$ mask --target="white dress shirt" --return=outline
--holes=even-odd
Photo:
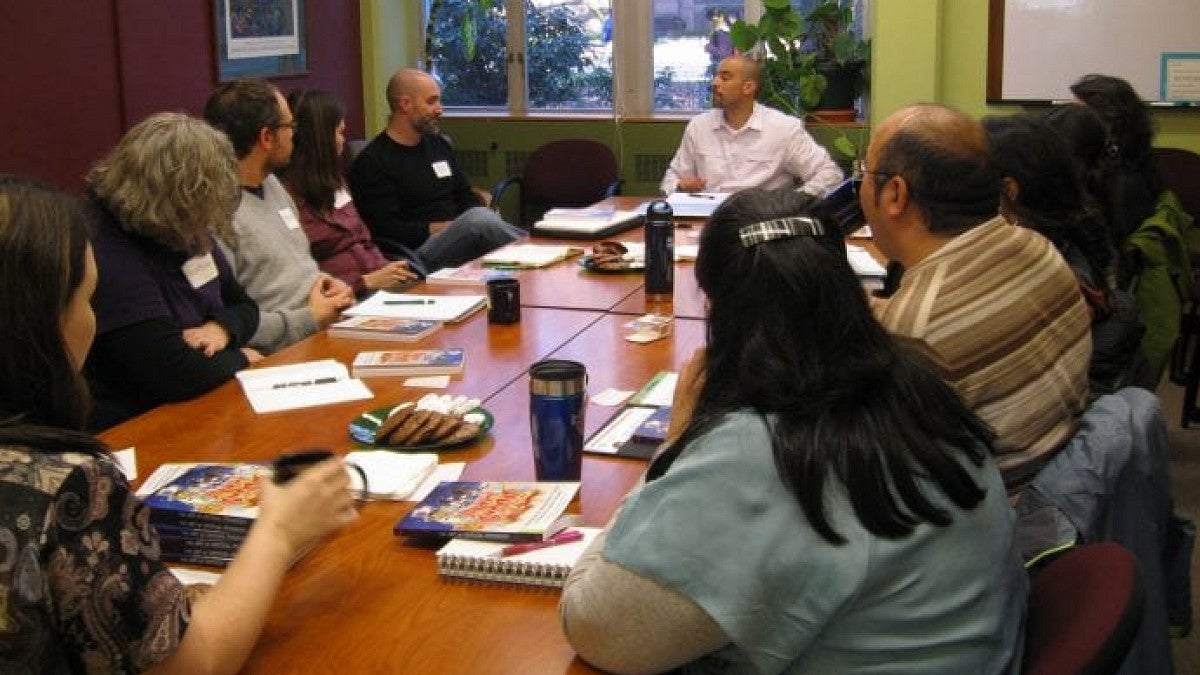
[[[797,185],[810,194],[822,196],[842,181],[843,173],[823,146],[817,143],[805,129],[801,120],[755,102],[751,116],[740,129],[733,129],[725,121],[722,110],[714,109],[693,117],[687,125],[681,144],[659,186],[665,195],[674,192],[681,176],[698,176],[706,180],[705,191],[730,192],[752,187],[775,188]]]

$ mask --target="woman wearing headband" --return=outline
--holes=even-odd
[[[1001,673],[1017,667],[1027,583],[1013,547],[1013,519],[1001,478],[989,452],[990,433],[923,362],[878,325],[846,257],[843,238],[812,212],[806,198],[790,191],[749,190],[734,195],[713,214],[702,235],[695,275],[709,302],[707,347],[684,369],[677,387],[670,441],[568,579],[559,608],[566,636],[585,661],[617,673],[664,671],[740,673]]]

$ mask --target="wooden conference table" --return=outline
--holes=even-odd
[[[412,503],[374,502],[363,505],[359,519],[300,560],[288,574],[245,673],[561,674],[597,672],[577,658],[560,631],[556,591],[514,586],[492,586],[439,579],[435,571],[434,549],[417,546],[392,535],[392,526],[412,507]],[[670,337],[648,344],[628,343],[622,324],[649,309],[672,309],[644,301],[641,274],[589,274],[572,259],[546,269],[519,272],[523,307],[518,325],[489,325],[482,311],[460,324],[445,326],[419,345],[466,348],[467,366],[446,391],[480,398],[495,417],[495,426],[480,443],[443,454],[442,461],[466,461],[465,479],[534,480],[528,416],[528,365],[545,357],[574,359],[588,366],[590,394],[609,388],[636,390],[659,370],[680,370],[704,339],[703,302],[689,262],[676,264],[675,327]],[[375,399],[262,415],[254,414],[236,380],[192,401],[162,406],[101,435],[113,448],[137,447],[138,475],[144,478],[162,463],[184,461],[236,462],[269,460],[285,450],[322,446],[343,453],[355,447],[346,430],[349,422],[365,410],[418,398],[428,391],[404,388],[399,377],[367,379]],[[645,461],[586,454],[578,509],[587,525],[603,525],[645,469]],[[264,367],[331,357],[348,364],[360,350],[399,348],[399,343],[332,339],[322,332],[267,358]],[[589,403],[586,415],[587,435],[597,431],[616,410]],[[421,286],[415,292],[458,294],[480,292],[474,288]],[[615,198],[620,208],[631,208],[645,198]],[[628,241],[641,240],[640,228],[616,237]],[[680,229],[680,241],[687,241],[689,230]]]
[[[442,580],[435,573],[434,549],[412,545],[392,534],[392,527],[411,507],[412,503],[372,502],[363,506],[360,519],[302,558],[289,573],[244,673],[595,673],[577,658],[561,634],[557,613],[558,592],[513,586],[490,586]],[[547,269],[521,272],[523,305],[520,323],[510,326],[489,325],[482,312],[457,325],[447,325],[419,345],[466,348],[466,372],[452,379],[448,392],[481,398],[495,417],[495,426],[481,443],[443,454],[442,461],[467,461],[466,479],[533,480],[534,474],[528,419],[528,365],[549,356],[578,360],[588,365],[590,394],[611,387],[635,391],[659,370],[679,370],[704,339],[701,320],[678,319],[672,336],[647,345],[624,341],[622,324],[632,317],[610,311],[619,303],[641,295],[641,275],[592,275],[570,260]],[[136,447],[139,476],[144,478],[162,463],[176,461],[265,461],[290,448],[325,447],[344,453],[355,446],[347,434],[347,424],[364,410],[417,398],[428,391],[404,389],[401,378],[367,379],[375,399],[262,415],[254,414],[235,380],[191,401],[165,405],[108,431],[101,437],[114,448]],[[645,461],[586,455],[578,508],[586,525],[603,525],[644,470]],[[322,332],[267,358],[262,365],[277,365],[331,357],[347,363],[361,350],[397,348],[399,344],[330,338]],[[601,427],[616,410],[589,404],[586,417],[588,435]],[[458,287],[420,287],[417,292],[458,293],[479,291]]]

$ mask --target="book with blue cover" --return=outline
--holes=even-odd
[[[329,326],[329,337],[374,340],[416,342],[436,331],[442,324],[438,321],[379,316],[353,316]]]
[[[579,488],[579,482],[543,482],[454,481],[441,483],[406,516],[395,525],[394,530],[397,535],[417,536],[457,537],[512,542],[537,541],[547,538],[573,523],[575,517],[563,515]]]

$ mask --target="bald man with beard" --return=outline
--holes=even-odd
[[[429,74],[416,69],[400,69],[390,79],[386,90],[390,114],[387,128],[368,144],[353,162],[349,178],[350,190],[356,206],[381,250],[391,257],[414,261],[428,273],[447,266],[458,266],[522,236],[523,232],[483,205],[465,177],[448,141],[441,135],[438,122],[442,114],[441,88]]]
[[[860,200],[880,252],[905,268],[899,288],[890,298],[876,301],[875,315],[889,332],[909,338],[934,364],[971,409],[997,432],[995,451],[1010,494],[1016,494],[1074,435],[1088,399],[1087,375],[1091,351],[1089,314],[1073,273],[1050,242],[1033,231],[1013,225],[998,215],[1001,181],[991,161],[987,137],[979,122],[952,108],[927,103],[902,109],[885,120],[873,135],[862,170]]]

